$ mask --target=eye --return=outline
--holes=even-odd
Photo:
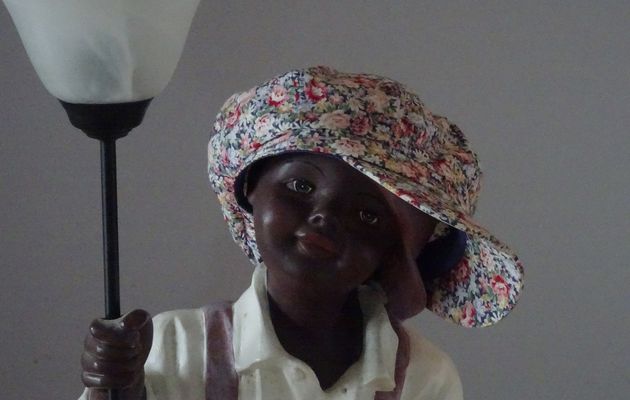
[[[293,191],[300,193],[307,194],[311,193],[313,191],[314,187],[314,186],[307,181],[299,179],[295,179],[286,183],[286,187]]]
[[[374,225],[379,222],[378,221],[378,216],[375,214],[371,212],[364,210],[359,211],[360,220],[370,225]]]

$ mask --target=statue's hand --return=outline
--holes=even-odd
[[[108,399],[107,389],[119,389],[119,399],[142,399],[144,395],[144,364],[148,356],[152,344],[153,328],[151,317],[149,313],[143,310],[137,309],[115,320],[95,319],[91,324],[85,339],[81,363],[82,367],[82,380],[85,386],[90,389],[90,400]]]

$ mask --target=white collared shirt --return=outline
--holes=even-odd
[[[373,400],[376,391],[389,391],[394,389],[395,364],[398,339],[390,323],[384,304],[384,294],[368,286],[360,288],[359,300],[364,316],[365,333],[363,351],[358,361],[350,367],[332,387],[323,391],[314,372],[306,363],[290,355],[282,348],[271,323],[266,292],[266,269],[260,265],[254,272],[251,285],[233,306],[233,346],[235,365],[239,378],[239,400]],[[148,400],[202,400],[206,397],[204,377],[206,352],[204,309],[166,311],[155,317],[153,346],[145,367],[145,382]],[[450,358],[418,333],[404,326],[410,338],[410,355],[401,400],[459,400],[463,398],[460,379]]]

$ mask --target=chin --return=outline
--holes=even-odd
[[[328,280],[335,279],[339,267],[337,264],[336,260],[330,260],[312,259],[305,257],[294,257],[288,265],[286,265],[284,269],[293,276],[307,278],[313,280]]]

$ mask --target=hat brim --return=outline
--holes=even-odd
[[[398,197],[425,213],[448,225],[465,232],[467,236],[466,248],[460,263],[446,274],[424,283],[427,291],[427,307],[441,317],[467,327],[482,327],[491,325],[499,321],[510,312],[517,302],[523,287],[523,267],[519,259],[510,248],[467,215],[453,210],[449,204],[441,201],[435,193],[427,193],[422,185],[402,175],[354,158],[341,156],[345,162],[372,179]]]

